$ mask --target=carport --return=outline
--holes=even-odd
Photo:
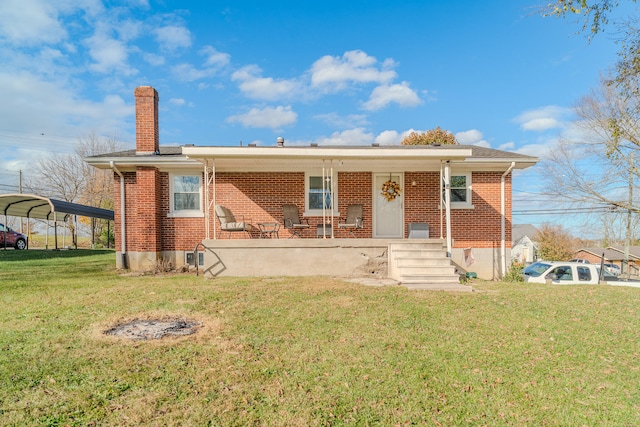
[[[7,224],[7,217],[12,216],[30,219],[40,219],[47,220],[47,241],[46,246],[48,250],[49,222],[53,221],[55,241],[55,249],[58,249],[58,241],[57,224],[59,220],[65,222],[72,218],[75,222],[76,240],[77,243],[77,216],[82,216],[92,218],[102,219],[110,221],[114,221],[114,212],[111,210],[58,200],[31,194],[5,194],[0,196],[0,213],[4,214],[4,223]],[[108,229],[109,231],[110,222],[107,222]],[[27,233],[30,239],[30,229]]]

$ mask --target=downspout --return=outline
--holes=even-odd
[[[506,273],[506,221],[505,217],[506,213],[505,188],[505,180],[507,175],[513,170],[515,166],[515,162],[511,162],[511,164],[507,170],[502,174],[501,179],[501,277],[505,277]]]
[[[117,169],[113,161],[110,161],[110,167],[115,173],[119,175],[120,179],[120,188],[121,228],[121,246],[122,268],[127,270],[126,253],[126,246],[125,207],[125,183],[123,174]]]

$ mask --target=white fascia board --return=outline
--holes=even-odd
[[[212,158],[241,158],[248,159],[252,158],[293,159],[359,159],[363,160],[372,159],[414,159],[418,158],[431,159],[444,159],[448,160],[457,159],[461,160],[472,155],[471,149],[448,149],[444,148],[426,149],[412,149],[373,147],[341,148],[297,147],[210,147],[188,146],[190,147],[182,147],[182,153],[189,158],[195,159]]]
[[[111,162],[123,170],[133,169],[137,166],[154,166],[160,169],[167,168],[202,168],[202,163],[192,159],[182,156],[160,156],[150,155],[152,156],[110,157],[101,157],[85,159],[88,164],[101,169],[110,169]]]

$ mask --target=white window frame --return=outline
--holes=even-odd
[[[451,181],[455,177],[460,176],[464,176],[466,179],[466,202],[457,202],[451,201],[451,209],[473,209],[474,207],[472,203],[472,172],[457,172],[451,171]]]
[[[323,209],[310,209],[309,204],[310,180],[311,177],[323,177],[322,168],[317,170],[314,170],[305,172],[305,209],[304,216],[314,217],[323,215]],[[338,204],[338,188],[337,173],[335,170],[331,177],[331,181],[333,184],[333,203],[332,210],[326,210],[324,214],[328,215],[339,216],[337,208]],[[329,171],[325,171],[325,175],[328,175]]]
[[[173,172],[169,173],[169,185],[170,209],[167,217],[172,218],[187,217],[204,217],[203,204],[203,182],[201,173],[194,173],[193,171],[185,172]],[[176,210],[174,204],[174,178],[180,176],[198,177],[199,197],[199,209],[193,210]]]

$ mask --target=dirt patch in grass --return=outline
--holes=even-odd
[[[160,319],[135,319],[118,324],[105,331],[104,334],[112,336],[134,340],[146,340],[161,339],[169,337],[175,337],[191,335],[197,332],[201,324],[195,320],[183,318],[164,318]]]

